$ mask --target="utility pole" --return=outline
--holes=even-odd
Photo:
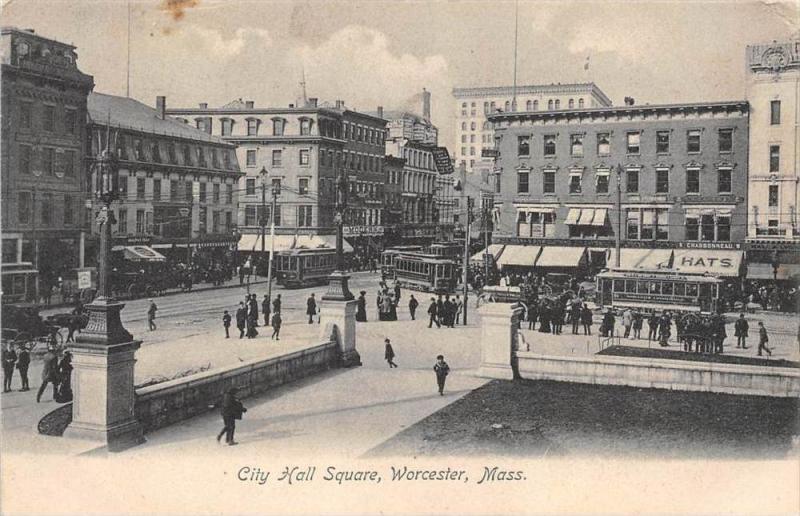
[[[617,174],[616,190],[617,196],[616,195],[617,213],[617,229],[615,232],[615,249],[616,253],[615,260],[615,266],[620,268],[621,258],[621,242],[622,220],[621,188],[622,172],[622,167],[619,163],[616,170]]]
[[[463,261],[463,294],[464,298],[463,305],[464,312],[463,325],[467,325],[468,290],[468,275],[469,257],[470,226],[472,217],[473,199],[467,195],[466,231],[465,232],[465,243]]]
[[[37,235],[36,220],[37,215],[36,208],[36,199],[37,189],[35,184],[32,189],[32,198],[31,219],[32,223],[33,247],[33,267],[37,272],[34,281],[34,292],[35,298],[34,302],[38,304],[39,298],[39,290],[40,276],[38,268],[39,240]]]
[[[264,260],[265,256],[265,246],[266,224],[266,181],[268,172],[265,167],[262,167],[261,173],[261,215],[260,219],[261,231],[261,259]]]
[[[486,200],[482,200],[482,221],[484,232],[484,244],[485,248],[484,261],[484,277],[485,281],[488,281],[489,273],[489,254],[490,256],[489,248],[488,229],[489,215],[488,211],[489,207],[488,199],[488,195],[485,195],[485,192],[482,192],[482,196],[486,197]]]
[[[268,271],[268,299],[271,303],[272,274],[274,251],[275,221],[275,216],[277,196],[280,194],[279,183],[274,183],[272,186],[272,199],[270,215],[271,229],[271,238]]]

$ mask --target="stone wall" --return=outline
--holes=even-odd
[[[167,426],[217,408],[225,392],[232,387],[239,387],[239,398],[243,399],[296,380],[338,366],[340,360],[338,343],[332,340],[310,348],[273,358],[253,360],[225,368],[212,370],[198,374],[142,388],[136,390],[135,414],[145,433]]]

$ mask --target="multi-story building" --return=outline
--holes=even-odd
[[[453,88],[452,93],[455,100],[455,140],[452,147],[457,165],[464,164],[470,173],[480,160],[484,149],[493,149],[495,145],[493,129],[487,118],[491,114],[498,112],[524,111],[529,112],[585,109],[611,106],[611,100],[592,82],[572,84],[527,85],[518,86]],[[516,94],[516,104],[513,98]]]
[[[384,176],[383,153],[386,120],[351,110],[340,100],[333,105],[322,104],[313,98],[302,106],[262,108],[249,101],[236,100],[219,108],[210,108],[204,103],[195,108],[170,108],[168,114],[237,146],[239,159],[244,165],[244,176],[240,179],[239,227],[243,235],[239,249],[246,251],[260,248],[259,237],[262,219],[269,226],[270,208],[261,218],[261,187],[263,170],[269,185],[280,183],[280,192],[276,200],[275,221],[276,233],[286,235],[313,235],[332,246],[335,241],[334,211],[336,196],[336,181],[339,173],[344,173],[349,187],[348,206],[345,216],[345,233],[351,242],[357,242],[362,236],[371,238],[382,235],[382,207]],[[285,243],[290,246],[291,239],[277,239],[276,249]],[[271,186],[266,186],[268,204],[271,200]]]
[[[403,236],[402,236],[404,224],[403,217],[402,179],[405,160],[391,155],[384,156],[384,169],[386,177],[383,190],[384,194],[384,217],[383,221],[384,231],[384,246],[389,247],[403,244]]]
[[[117,222],[113,229],[115,245],[139,244],[148,245],[169,258],[184,263],[188,258],[187,245],[191,247],[195,262],[230,260],[229,253],[239,239],[236,233],[236,214],[239,195],[237,183],[241,174],[234,145],[165,116],[166,99],[158,96],[155,109],[130,98],[96,93],[91,93],[88,103],[91,143],[87,166],[90,171],[93,159],[105,148],[109,137],[109,146],[118,160],[120,199],[111,206]]]
[[[37,35],[31,30],[2,28],[2,37],[2,284],[3,300],[33,300],[56,285],[59,280],[70,281],[77,276],[74,269],[83,265],[85,178],[81,167],[86,136],[87,96],[94,86],[93,77],[80,71],[77,65],[77,54],[73,46]]]
[[[543,246],[537,265],[576,266],[578,259],[603,264],[619,235],[623,249],[621,265],[663,265],[672,260],[672,250],[678,248],[674,260],[686,269],[699,269],[737,276],[742,261],[741,244],[745,237],[747,220],[748,103],[741,101],[687,104],[604,107],[566,111],[523,112],[499,112],[489,116],[499,143],[496,170],[499,175],[494,204],[501,209],[495,236],[504,234],[506,243],[532,246],[517,259],[525,262]],[[582,251],[587,248],[598,251],[595,257]],[[650,257],[641,259],[641,251]]]

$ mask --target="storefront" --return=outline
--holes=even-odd
[[[537,260],[535,268],[537,272],[546,273],[552,272],[565,273],[585,273],[588,263],[586,247],[578,247],[544,246]]]
[[[706,273],[722,277],[735,278],[740,277],[743,271],[743,251],[733,250],[693,249],[676,249],[674,252],[673,264],[672,268],[681,272],[689,272]]]

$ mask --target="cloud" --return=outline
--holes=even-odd
[[[251,45],[257,48],[272,46],[272,39],[268,31],[256,28],[237,28],[229,38],[221,30],[207,28],[197,25],[190,25],[180,30],[181,36],[185,41],[186,48],[195,48],[219,58],[228,59],[236,56]]]

